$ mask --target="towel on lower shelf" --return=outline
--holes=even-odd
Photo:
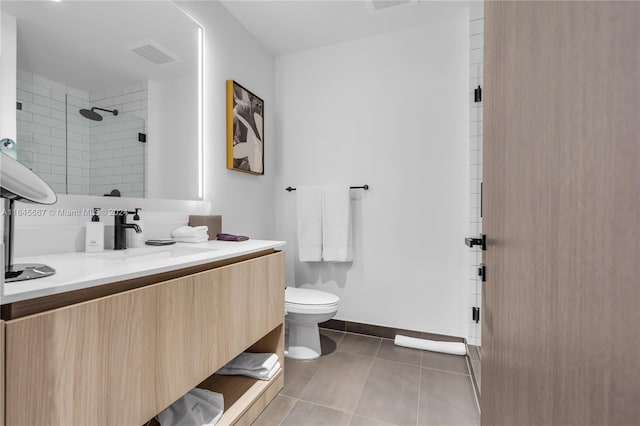
[[[242,369],[249,370],[260,370],[269,371],[279,361],[277,354],[273,353],[255,353],[243,352],[225,365],[224,368]]]
[[[223,375],[240,375],[250,377],[261,380],[269,380],[277,373],[281,366],[278,360],[272,368],[268,370],[262,369],[253,370],[249,369],[235,368],[230,368],[224,367],[217,371],[216,374]]]
[[[158,420],[161,426],[188,426],[199,425],[208,426],[215,425],[220,419],[224,411],[224,398],[222,394],[199,388],[194,388],[167,408],[158,414]]]
[[[251,377],[262,380],[268,380],[272,378],[281,367],[277,354],[273,353],[253,353],[243,352],[225,365],[224,367],[217,371],[217,374],[226,375],[241,375]]]
[[[181,226],[174,229],[171,233],[172,237],[176,238],[191,237],[199,237],[208,233],[208,226],[197,226],[193,227],[189,226]]]

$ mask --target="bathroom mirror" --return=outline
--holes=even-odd
[[[16,154],[19,161],[42,177],[57,193],[92,195],[119,194],[124,197],[142,197],[172,199],[202,199],[201,134],[201,74],[202,29],[172,1],[1,1],[2,13],[15,17],[17,38],[16,107]]]

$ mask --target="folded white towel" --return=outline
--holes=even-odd
[[[216,374],[223,375],[240,375],[250,377],[261,380],[270,380],[279,370],[281,366],[280,362],[276,362],[276,363],[271,369],[267,371],[259,370],[253,370],[233,368],[228,368],[224,367],[217,371]]]
[[[204,234],[204,235],[189,237],[173,237],[173,238],[176,242],[193,243],[199,243],[206,242],[210,239],[208,234]]]
[[[274,353],[255,353],[243,352],[225,365],[224,368],[230,368],[250,370],[262,370],[267,371],[271,370],[278,361],[278,356]]]
[[[298,186],[296,195],[297,207],[297,224],[298,252],[299,260],[304,262],[313,261],[322,261],[322,193],[319,187],[312,187]]]
[[[224,397],[222,394],[199,388],[194,388],[167,408],[158,414],[158,420],[161,426],[177,426],[198,425],[209,426],[214,425],[219,421],[223,414],[224,410]]]
[[[353,260],[352,236],[351,225],[350,190],[349,186],[322,187],[322,258],[324,261],[343,262],[349,262]]]
[[[208,226],[198,226],[194,227],[188,226],[180,226],[172,231],[171,235],[176,238],[183,237],[194,237],[202,235],[207,234],[208,230]]]

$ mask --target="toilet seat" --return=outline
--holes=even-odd
[[[316,290],[303,288],[287,287],[285,290],[285,308],[287,312],[302,314],[326,314],[336,312],[339,300],[339,297],[327,292]]]

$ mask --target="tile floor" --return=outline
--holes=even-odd
[[[423,425],[454,426],[479,425],[479,415],[465,358],[458,356],[435,353],[394,346],[393,340],[323,329],[321,333],[324,355],[317,360],[301,361],[285,359],[285,387],[253,424],[266,426],[287,425],[297,426],[310,425],[332,426],[337,425]]]

